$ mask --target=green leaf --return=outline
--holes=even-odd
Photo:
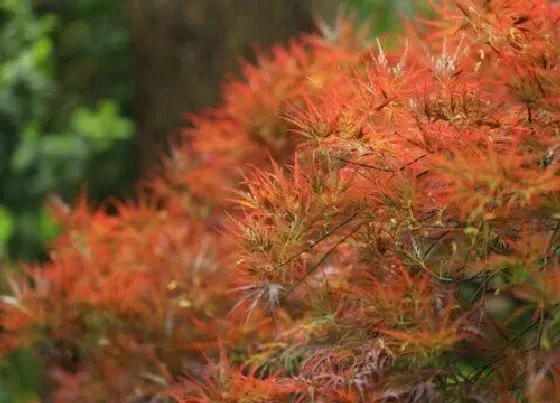
[[[72,127],[78,134],[91,140],[100,148],[106,148],[118,140],[128,138],[132,136],[134,129],[132,122],[129,119],[121,117],[118,104],[113,100],[104,100],[98,103],[97,110],[93,111],[87,108],[78,108],[75,112],[72,119]]]
[[[10,239],[13,233],[14,228],[13,217],[12,213],[4,206],[0,205],[0,243],[5,242]]]
[[[56,221],[53,218],[47,209],[43,208],[40,212],[39,222],[39,226],[41,230],[41,237],[44,242],[51,240],[57,237],[60,232],[60,227]]]

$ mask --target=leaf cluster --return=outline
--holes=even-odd
[[[405,402],[546,402],[560,399],[560,314],[558,133],[560,89],[560,8],[544,0],[527,3],[517,0],[432,2],[436,19],[411,24],[396,50],[386,51],[383,40],[367,42],[367,33],[353,29],[353,22],[342,16],[333,30],[294,41],[288,49],[278,48],[244,69],[244,79],[226,84],[223,106],[203,113],[165,161],[165,172],[148,182],[151,197],[136,204],[119,205],[116,218],[80,203],[76,209],[54,208],[66,230],[53,246],[50,264],[28,268],[28,279],[11,281],[11,294],[2,297],[1,344],[6,352],[31,343],[44,346],[61,401],[170,400],[189,402],[352,401]]]

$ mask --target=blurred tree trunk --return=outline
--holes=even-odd
[[[180,127],[185,125],[184,112],[193,112],[217,103],[220,82],[226,72],[235,72],[239,56],[251,57],[253,45],[258,44],[262,47],[278,42],[282,42],[299,33],[313,30],[316,11],[328,22],[333,20],[336,12],[338,0],[128,0],[135,52],[136,98],[137,150],[138,165],[141,175],[153,168],[160,151],[165,151],[167,143],[167,136],[174,135]]]

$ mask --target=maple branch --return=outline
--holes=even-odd
[[[329,155],[332,157],[340,160],[351,165],[363,167],[376,170],[378,171],[390,173],[394,173],[398,171],[401,172],[408,167],[428,156],[428,154],[426,153],[399,167],[395,169],[386,168],[378,166],[362,163],[356,162],[340,156],[334,155]]]
[[[310,276],[338,247],[359,230],[363,225],[364,221],[356,226],[353,230],[342,238],[323,255],[320,260],[313,265],[304,275],[304,276],[295,283],[285,294],[286,297],[290,295],[296,288],[304,282],[306,278]]]
[[[299,257],[304,253],[308,252],[311,250],[321,242],[329,237],[338,230],[342,228],[350,222],[355,218],[361,213],[362,209],[360,209],[352,214],[351,216],[344,220],[339,224],[332,229],[327,231],[320,237],[317,240],[313,241],[313,244],[299,252],[290,257],[284,262],[277,266],[279,268],[283,267],[295,259]]]

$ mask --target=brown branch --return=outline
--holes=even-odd
[[[361,163],[349,160],[343,157],[335,155],[329,155],[332,157],[340,160],[351,165],[353,165],[367,168],[372,169],[383,172],[392,173],[396,173],[397,171],[401,172],[408,167],[425,158],[429,155],[428,154],[424,154],[405,164],[395,169],[386,168],[378,166]]]
[[[285,296],[289,296],[295,289],[305,281],[305,279],[309,277],[317,268],[321,266],[328,257],[343,243],[360,229],[364,223],[362,222],[356,226],[353,230],[342,238],[323,255],[320,260],[313,265],[304,275],[301,279],[300,279],[286,292]]]

